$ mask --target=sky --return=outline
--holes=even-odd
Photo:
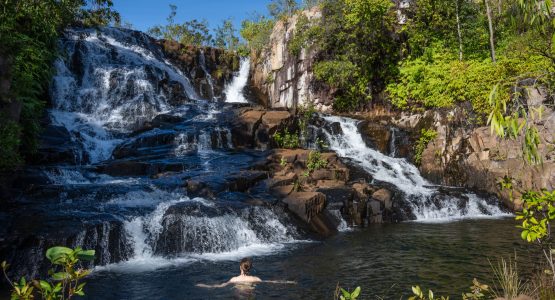
[[[236,27],[240,28],[241,21],[248,18],[255,12],[262,13],[266,13],[269,0],[114,0],[114,8],[121,14],[122,22],[125,21],[132,23],[134,29],[145,31],[149,28],[155,25],[164,25],[170,12],[169,4],[175,4],[177,8],[176,22],[182,22],[194,19],[201,20],[206,19],[212,29],[221,24],[227,18],[231,17]]]

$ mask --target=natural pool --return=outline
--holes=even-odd
[[[339,233],[336,237],[318,242],[303,242],[288,245],[272,254],[253,257],[254,263],[253,274],[265,279],[298,281],[296,285],[259,284],[251,294],[257,299],[332,299],[337,282],[350,289],[360,285],[363,290],[361,299],[397,299],[410,294],[411,285],[419,284],[424,288],[432,288],[436,295],[447,294],[458,296],[469,287],[474,277],[485,283],[491,283],[493,276],[490,267],[490,259],[494,264],[499,257],[510,257],[517,253],[519,261],[529,261],[532,249],[520,240],[518,231],[512,218],[498,219],[485,219],[463,220],[446,223],[429,223],[409,222],[398,224],[381,225]],[[154,260],[151,265],[129,263],[96,272],[89,280],[87,291],[88,299],[226,299],[233,298],[246,299],[250,296],[233,288],[207,289],[194,287],[196,283],[220,283],[238,274],[238,262],[241,256],[250,253],[235,253],[228,256],[204,257],[187,262],[177,260],[157,269]]]

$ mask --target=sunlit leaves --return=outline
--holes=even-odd
[[[522,229],[521,238],[529,242],[545,242],[550,238],[549,225],[551,221],[555,220],[555,191],[543,191],[539,192],[529,191],[522,195],[522,198],[524,205],[522,212],[517,213],[516,221],[517,220],[521,221],[521,225],[518,227]]]

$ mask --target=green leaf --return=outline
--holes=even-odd
[[[55,280],[59,281],[64,280],[70,278],[70,274],[69,274],[65,272],[59,272],[51,275],[52,279]]]
[[[95,250],[81,250],[81,251],[77,253],[77,258],[83,261],[93,261],[95,258]]]
[[[51,285],[47,282],[43,280],[40,280],[39,283],[39,287],[43,290],[50,292],[52,291],[52,289]]]
[[[346,297],[348,300],[350,297],[350,293],[346,290],[342,288],[341,287],[341,291],[344,297]]]
[[[354,299],[356,299],[359,295],[361,291],[361,287],[359,285],[351,294],[351,298]]]
[[[529,231],[527,230],[523,230],[521,234],[521,238],[524,240],[527,240],[527,238]]]
[[[65,259],[74,252],[73,251],[73,250],[69,248],[65,247],[61,247],[57,246],[59,247],[53,247],[48,249],[46,253],[46,257],[50,260],[52,264],[62,264]]]

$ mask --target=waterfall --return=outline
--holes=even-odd
[[[329,123],[339,123],[342,132],[333,132],[323,129],[329,143],[330,149],[334,151],[341,157],[348,158],[373,176],[374,180],[391,184],[401,191],[417,219],[426,221],[435,220],[447,220],[468,217],[474,218],[492,216],[505,216],[506,214],[500,209],[498,205],[492,204],[474,194],[466,194],[459,197],[440,194],[437,188],[432,187],[433,185],[422,177],[417,167],[402,158],[396,158],[388,156],[368,147],[364,141],[357,127],[359,121],[349,118],[333,116],[325,116],[324,119]]]
[[[90,161],[94,163],[108,159],[114,147],[122,141],[123,135],[141,126],[158,114],[169,111],[175,103],[181,99],[194,99],[198,98],[187,76],[167,61],[158,46],[147,35],[135,31],[112,28],[101,28],[97,29],[71,29],[66,31],[60,43],[61,51],[65,54],[55,61],[55,73],[50,90],[53,108],[49,111],[54,124],[63,126],[69,130],[73,139],[81,143]]]
[[[397,153],[396,142],[396,137],[398,130],[396,127],[391,127],[390,130],[391,138],[390,136],[389,147],[389,156],[394,157],[396,157]]]
[[[210,88],[210,95],[214,101],[215,100],[216,100],[214,89],[213,81],[212,77],[210,73],[207,69],[206,64],[206,60],[205,55],[203,50],[200,51],[199,63],[201,67],[202,70],[204,71],[206,79]]]
[[[200,259],[235,259],[248,254],[264,255],[272,253],[282,248],[285,243],[295,242],[296,230],[283,224],[272,210],[260,207],[248,208],[237,211],[221,210],[212,203],[201,198],[190,199],[186,197],[160,203],[151,213],[144,216],[139,216],[125,221],[124,228],[133,251],[132,258],[118,267],[133,268],[139,263],[139,268],[155,268],[178,262],[187,262]]]
[[[250,58],[242,58],[240,64],[240,69],[238,73],[233,79],[230,84],[226,85],[225,92],[226,98],[226,102],[233,103],[249,103],[244,96],[243,91],[247,84],[250,70]]]

